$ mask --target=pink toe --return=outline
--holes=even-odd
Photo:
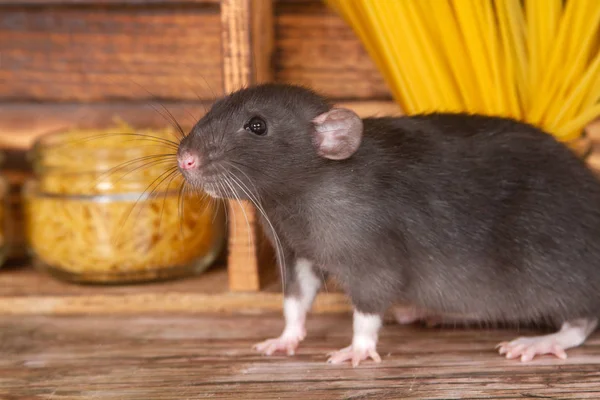
[[[532,360],[535,354],[535,352],[527,351],[529,352],[524,352],[521,357],[521,362],[528,362]]]
[[[563,360],[567,359],[567,355],[565,351],[563,349],[556,345],[553,350],[553,354],[555,354],[558,358]]]
[[[378,353],[374,350],[370,350],[369,353],[370,357],[372,358],[374,362],[379,363],[381,363],[381,358]]]

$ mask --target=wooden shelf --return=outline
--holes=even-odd
[[[227,270],[222,266],[216,266],[196,277],[159,283],[119,286],[93,286],[72,284],[60,281],[30,267],[13,267],[0,269],[0,315],[41,314],[59,315],[72,314],[127,314],[173,312],[192,313],[251,313],[280,312],[282,305],[282,296],[279,284],[273,284],[258,292],[232,292],[228,290]],[[320,294],[315,301],[314,312],[319,313],[347,312],[351,309],[345,296],[328,284],[328,291]]]

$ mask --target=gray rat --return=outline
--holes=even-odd
[[[325,273],[333,277],[347,293],[354,308],[352,345],[330,354],[329,362],[340,363],[350,360],[354,366],[369,358],[381,362],[376,346],[384,312],[399,303],[436,315],[462,315],[482,321],[552,323],[559,329],[553,334],[521,338],[499,344],[499,353],[528,362],[536,355],[552,354],[565,359],[565,350],[582,344],[595,328],[600,310],[600,183],[585,163],[551,135],[532,126],[506,118],[445,113],[400,117],[360,118],[352,110],[334,107],[326,98],[305,87],[270,83],[245,88],[219,99],[181,142],[178,153],[179,166],[188,184],[216,197],[251,200],[257,206],[261,221],[277,251],[283,277],[285,329],[279,337],[257,344],[254,348],[268,355],[280,350],[292,355],[305,336],[305,319]]]

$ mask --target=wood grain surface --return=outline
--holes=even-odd
[[[201,4],[173,4],[124,7],[98,4],[94,7],[69,7],[62,5],[39,7],[0,7],[0,98],[4,101],[32,100],[41,101],[98,101],[142,99],[150,98],[188,100],[214,98],[222,92],[219,7]]]
[[[0,109],[0,148],[27,150],[37,138],[45,134],[74,127],[93,128],[101,128],[111,124],[116,117],[136,127],[145,128],[162,128],[170,124],[165,108],[186,130],[191,128],[210,106],[210,101],[201,102],[197,101],[180,102],[153,101],[149,100],[141,103],[119,102],[92,104],[79,103],[63,104],[50,103],[46,104],[16,103],[1,104]],[[396,104],[388,101],[367,101],[363,102],[340,102],[339,104],[353,109],[362,116],[395,114],[399,114],[400,110]]]
[[[131,101],[153,98],[176,101],[192,101],[198,98],[210,99],[223,92],[219,5],[187,0],[71,0],[67,1],[45,0],[28,0],[24,2],[0,1],[0,101],[100,102],[126,100]],[[378,72],[349,27],[319,0],[285,1],[281,0],[274,3],[275,19],[274,55],[271,61],[274,68],[274,78],[279,81],[307,84],[336,99],[390,99],[389,93]],[[267,32],[272,25],[264,22],[260,32]]]
[[[368,362],[355,369],[347,365],[335,366],[326,363],[326,353],[347,345],[351,338],[351,318],[345,315],[309,316],[307,324],[308,336],[294,357],[281,356],[263,357],[250,350],[253,343],[279,334],[284,322],[279,315],[248,316],[208,316],[152,315],[154,316],[0,317],[0,398],[7,400],[43,399],[54,400],[96,399],[140,400],[217,398],[222,399],[301,399],[305,400],[362,399],[600,399],[600,334],[593,334],[585,346],[569,351],[569,358],[564,362],[546,355],[528,364],[506,360],[495,353],[494,348],[497,342],[532,332],[509,329],[504,330],[407,327],[389,324],[382,329],[379,350],[384,362],[377,366]]]
[[[275,35],[276,41],[275,67],[276,65],[275,79],[279,81],[298,83],[308,85],[335,99],[364,100],[390,99],[391,95],[378,71],[354,33],[342,19],[320,1],[280,1],[276,3]]]
[[[261,292],[230,292],[228,284],[228,272],[224,267],[218,265],[197,277],[158,283],[116,286],[89,286],[66,283],[39,272],[29,267],[0,268],[0,315],[32,315],[122,314],[135,315],[162,312],[201,313],[261,313],[281,310],[283,298],[278,278],[271,280],[269,285],[262,287]],[[349,312],[350,308],[347,297],[338,290],[333,282],[328,282],[325,288],[315,301],[314,312],[319,313],[328,313]]]

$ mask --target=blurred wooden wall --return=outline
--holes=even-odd
[[[193,120],[216,95],[222,94],[219,10],[218,2],[197,0],[0,0],[0,147],[24,149],[40,134],[74,124],[99,127],[117,115],[137,125],[163,125],[167,122],[150,106],[160,103],[168,107],[181,122],[190,125]],[[379,74],[351,30],[319,0],[280,0],[275,2],[275,52],[273,63],[275,80],[309,85],[335,99],[352,101],[387,100],[390,96]]]
[[[8,156],[1,170],[12,182],[12,210],[18,231],[22,220],[19,197],[22,182],[31,174],[24,154],[39,135],[71,127],[103,127],[118,117],[135,126],[160,127],[170,123],[155,110],[165,105],[182,125],[190,127],[215,97],[222,94],[223,79],[221,65],[221,31],[218,0],[0,0],[0,147]],[[385,84],[351,29],[319,0],[275,0],[275,52],[272,60],[275,80],[308,85],[339,101],[359,102],[368,110],[378,111],[381,101],[388,101],[390,96]]]

